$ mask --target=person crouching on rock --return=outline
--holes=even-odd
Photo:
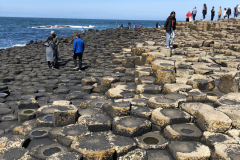
[[[176,22],[175,13],[173,10],[170,15],[167,19],[164,25],[164,29],[166,33],[166,46],[168,49],[170,45],[171,49],[173,47],[172,44],[175,37],[175,32],[176,34],[175,28],[176,30]],[[171,35],[171,40],[170,38]]]
[[[80,40],[80,34],[78,34],[77,33],[76,38],[73,43],[73,57],[75,68],[73,69],[79,69],[77,70],[81,71],[82,63],[82,58],[84,50],[84,42],[81,38]],[[79,59],[79,67],[77,67],[77,56]]]
[[[50,68],[55,69],[56,55],[57,55],[56,51],[56,47],[57,47],[53,41],[53,37],[51,35],[44,44],[46,47],[46,60],[48,63],[48,68]]]

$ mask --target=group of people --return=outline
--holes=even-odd
[[[192,11],[193,12],[188,11],[188,13],[186,15],[186,22],[192,21],[193,20],[194,22],[197,12],[197,10],[195,6]],[[228,5],[228,8],[224,8],[223,19],[228,18],[229,20],[229,18],[232,13],[231,9]],[[234,9],[234,18],[239,18],[240,16],[240,5],[237,5]],[[203,20],[204,22],[207,14],[207,6],[208,5],[204,4],[202,10],[203,18]],[[215,16],[215,7],[213,6],[211,10],[211,20],[212,22]],[[222,9],[220,5],[218,13],[218,19],[220,19],[222,15]]]
[[[57,64],[60,59],[59,56],[58,45],[59,47],[59,40],[57,36],[54,31],[51,31],[51,36],[49,36],[44,44],[46,47],[46,59],[48,66],[48,68],[56,69]],[[80,40],[80,34],[78,34],[77,33],[76,38],[73,43],[73,59],[75,67],[73,68],[81,72],[82,68],[82,58],[84,50],[84,42],[81,38]],[[85,33],[85,31],[83,27],[82,30],[81,29],[83,36]],[[77,64],[77,57],[78,59],[78,66]]]

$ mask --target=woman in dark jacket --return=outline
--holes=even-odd
[[[56,48],[57,47],[53,42],[53,38],[51,35],[44,44],[46,47],[46,60],[48,63],[48,68],[51,68],[51,64],[52,65],[52,69],[55,69],[56,55],[57,55]]]
[[[205,17],[207,13],[207,7],[205,3],[203,6],[202,12],[203,14],[203,20],[205,20]]]
[[[164,29],[166,32],[166,46],[168,49],[170,45],[171,49],[173,47],[172,44],[172,43],[175,37],[176,22],[175,13],[173,10],[170,15],[167,19],[164,25]],[[171,40],[170,38],[171,35]]]
[[[215,14],[214,6],[213,5],[211,12],[211,21],[213,21]]]

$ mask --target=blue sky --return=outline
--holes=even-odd
[[[230,6],[232,10],[240,1],[232,0],[166,0],[102,0],[88,0],[84,1],[78,0],[0,0],[0,17],[29,17],[64,18],[94,19],[113,19],[136,20],[165,20],[169,15],[171,11],[175,10],[177,20],[185,20],[185,16],[188,11],[192,11],[193,7],[196,6],[198,10],[197,14],[196,19],[202,19],[202,7],[205,2],[208,8],[208,13],[206,19],[210,20],[210,11],[213,5],[215,8],[216,14],[214,19],[217,20],[217,14],[220,5],[223,8]]]

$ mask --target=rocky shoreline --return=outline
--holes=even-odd
[[[240,99],[239,86],[240,42],[239,36],[240,22],[234,19],[222,20],[214,22],[208,21],[178,22],[176,36],[172,50],[165,48],[165,33],[163,29],[148,28],[124,29],[109,29],[101,31],[89,29],[82,38],[85,42],[85,52],[83,58],[84,71],[80,72],[73,69],[72,52],[72,44],[75,34],[68,37],[61,37],[59,49],[60,57],[59,68],[55,70],[49,69],[45,60],[45,49],[42,45],[43,41],[35,42],[30,42],[24,47],[16,47],[0,50],[0,92],[0,159],[6,160],[19,159],[45,159],[49,160],[66,159],[76,160],[83,159],[117,159],[121,160],[130,159],[154,160],[183,159],[240,159]]]

